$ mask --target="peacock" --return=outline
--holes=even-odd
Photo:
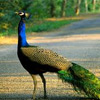
[[[29,73],[32,76],[34,85],[33,96],[33,100],[35,100],[36,93],[37,83],[36,75],[39,75],[41,78],[43,83],[44,91],[44,98],[47,98],[46,85],[46,81],[44,77],[43,73],[49,72],[53,72],[57,73],[58,77],[59,78],[66,82],[70,83],[76,91],[82,91],[88,95],[88,96],[96,99],[100,99],[100,82],[98,78],[92,73],[88,71],[88,70],[81,66],[77,64],[67,60],[66,58],[59,55],[51,50],[45,49],[37,46],[33,46],[29,45],[29,44],[26,39],[25,26],[25,19],[29,17],[29,14],[25,12],[21,11],[23,12],[17,12],[15,13],[21,17],[21,19],[18,26],[18,44],[17,51],[18,57],[22,65]]]

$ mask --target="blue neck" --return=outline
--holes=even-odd
[[[18,48],[22,47],[29,46],[29,45],[26,40],[25,28],[25,24],[23,19],[21,19],[19,23],[18,30]]]

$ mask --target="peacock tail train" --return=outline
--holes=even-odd
[[[73,66],[71,67],[66,71],[64,70],[58,71],[58,77],[66,82],[68,82],[73,85],[73,86],[76,92],[77,91],[82,91],[87,95],[90,97],[97,98],[95,99],[100,99],[100,81],[94,74],[90,72],[86,69],[77,64],[73,63],[72,62]]]

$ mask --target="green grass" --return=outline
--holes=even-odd
[[[27,32],[37,32],[50,31],[57,29],[63,26],[71,23],[76,21],[78,20],[64,20],[60,21],[46,21],[40,24],[37,24],[32,26],[27,29]]]
[[[27,20],[26,25],[27,27],[26,32],[28,33],[35,32],[39,32],[50,31],[58,29],[61,27],[65,25],[67,25],[73,22],[77,21],[79,20],[64,20],[60,21],[42,21],[39,25],[39,21],[36,25],[36,23],[34,24],[31,22],[30,24]],[[0,31],[0,36],[10,36],[14,34],[17,34],[18,30],[17,32],[17,27],[15,28],[9,28],[8,30],[1,32]]]
[[[17,29],[8,29],[8,30],[0,32],[0,37],[5,36],[10,36],[16,34],[17,34],[18,30],[17,32]]]

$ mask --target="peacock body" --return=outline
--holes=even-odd
[[[18,53],[19,57],[20,58],[22,58],[21,61],[25,68],[27,70],[32,74],[37,74],[49,71],[50,72],[58,72],[60,70],[66,70],[70,67],[71,67],[72,64],[65,58],[61,56],[54,52],[53,52],[50,50],[45,49],[37,47],[22,47],[20,50],[19,55]],[[30,64],[30,68],[29,66]],[[39,71],[40,69],[40,73]],[[24,58],[24,61],[23,59]]]
[[[78,87],[80,91],[84,91],[88,96],[98,99],[100,99],[100,82],[98,78],[93,74],[86,69],[77,64],[74,63],[69,61],[65,58],[50,50],[38,47],[39,46],[31,46],[27,43],[26,39],[25,28],[25,23],[24,21],[26,16],[24,12],[23,12],[16,13],[21,16],[21,19],[19,23],[18,32],[18,49],[17,54],[18,52],[18,57],[22,65],[31,75],[33,79],[34,83],[33,99],[35,99],[36,88],[37,84],[36,77],[35,77],[37,74],[40,75],[41,78],[43,83],[44,89],[44,98],[46,98],[47,97],[46,92],[46,83],[45,79],[43,75],[43,73],[48,72],[54,72],[58,74],[58,77],[66,82],[68,82],[73,85],[75,90],[78,90]]]

